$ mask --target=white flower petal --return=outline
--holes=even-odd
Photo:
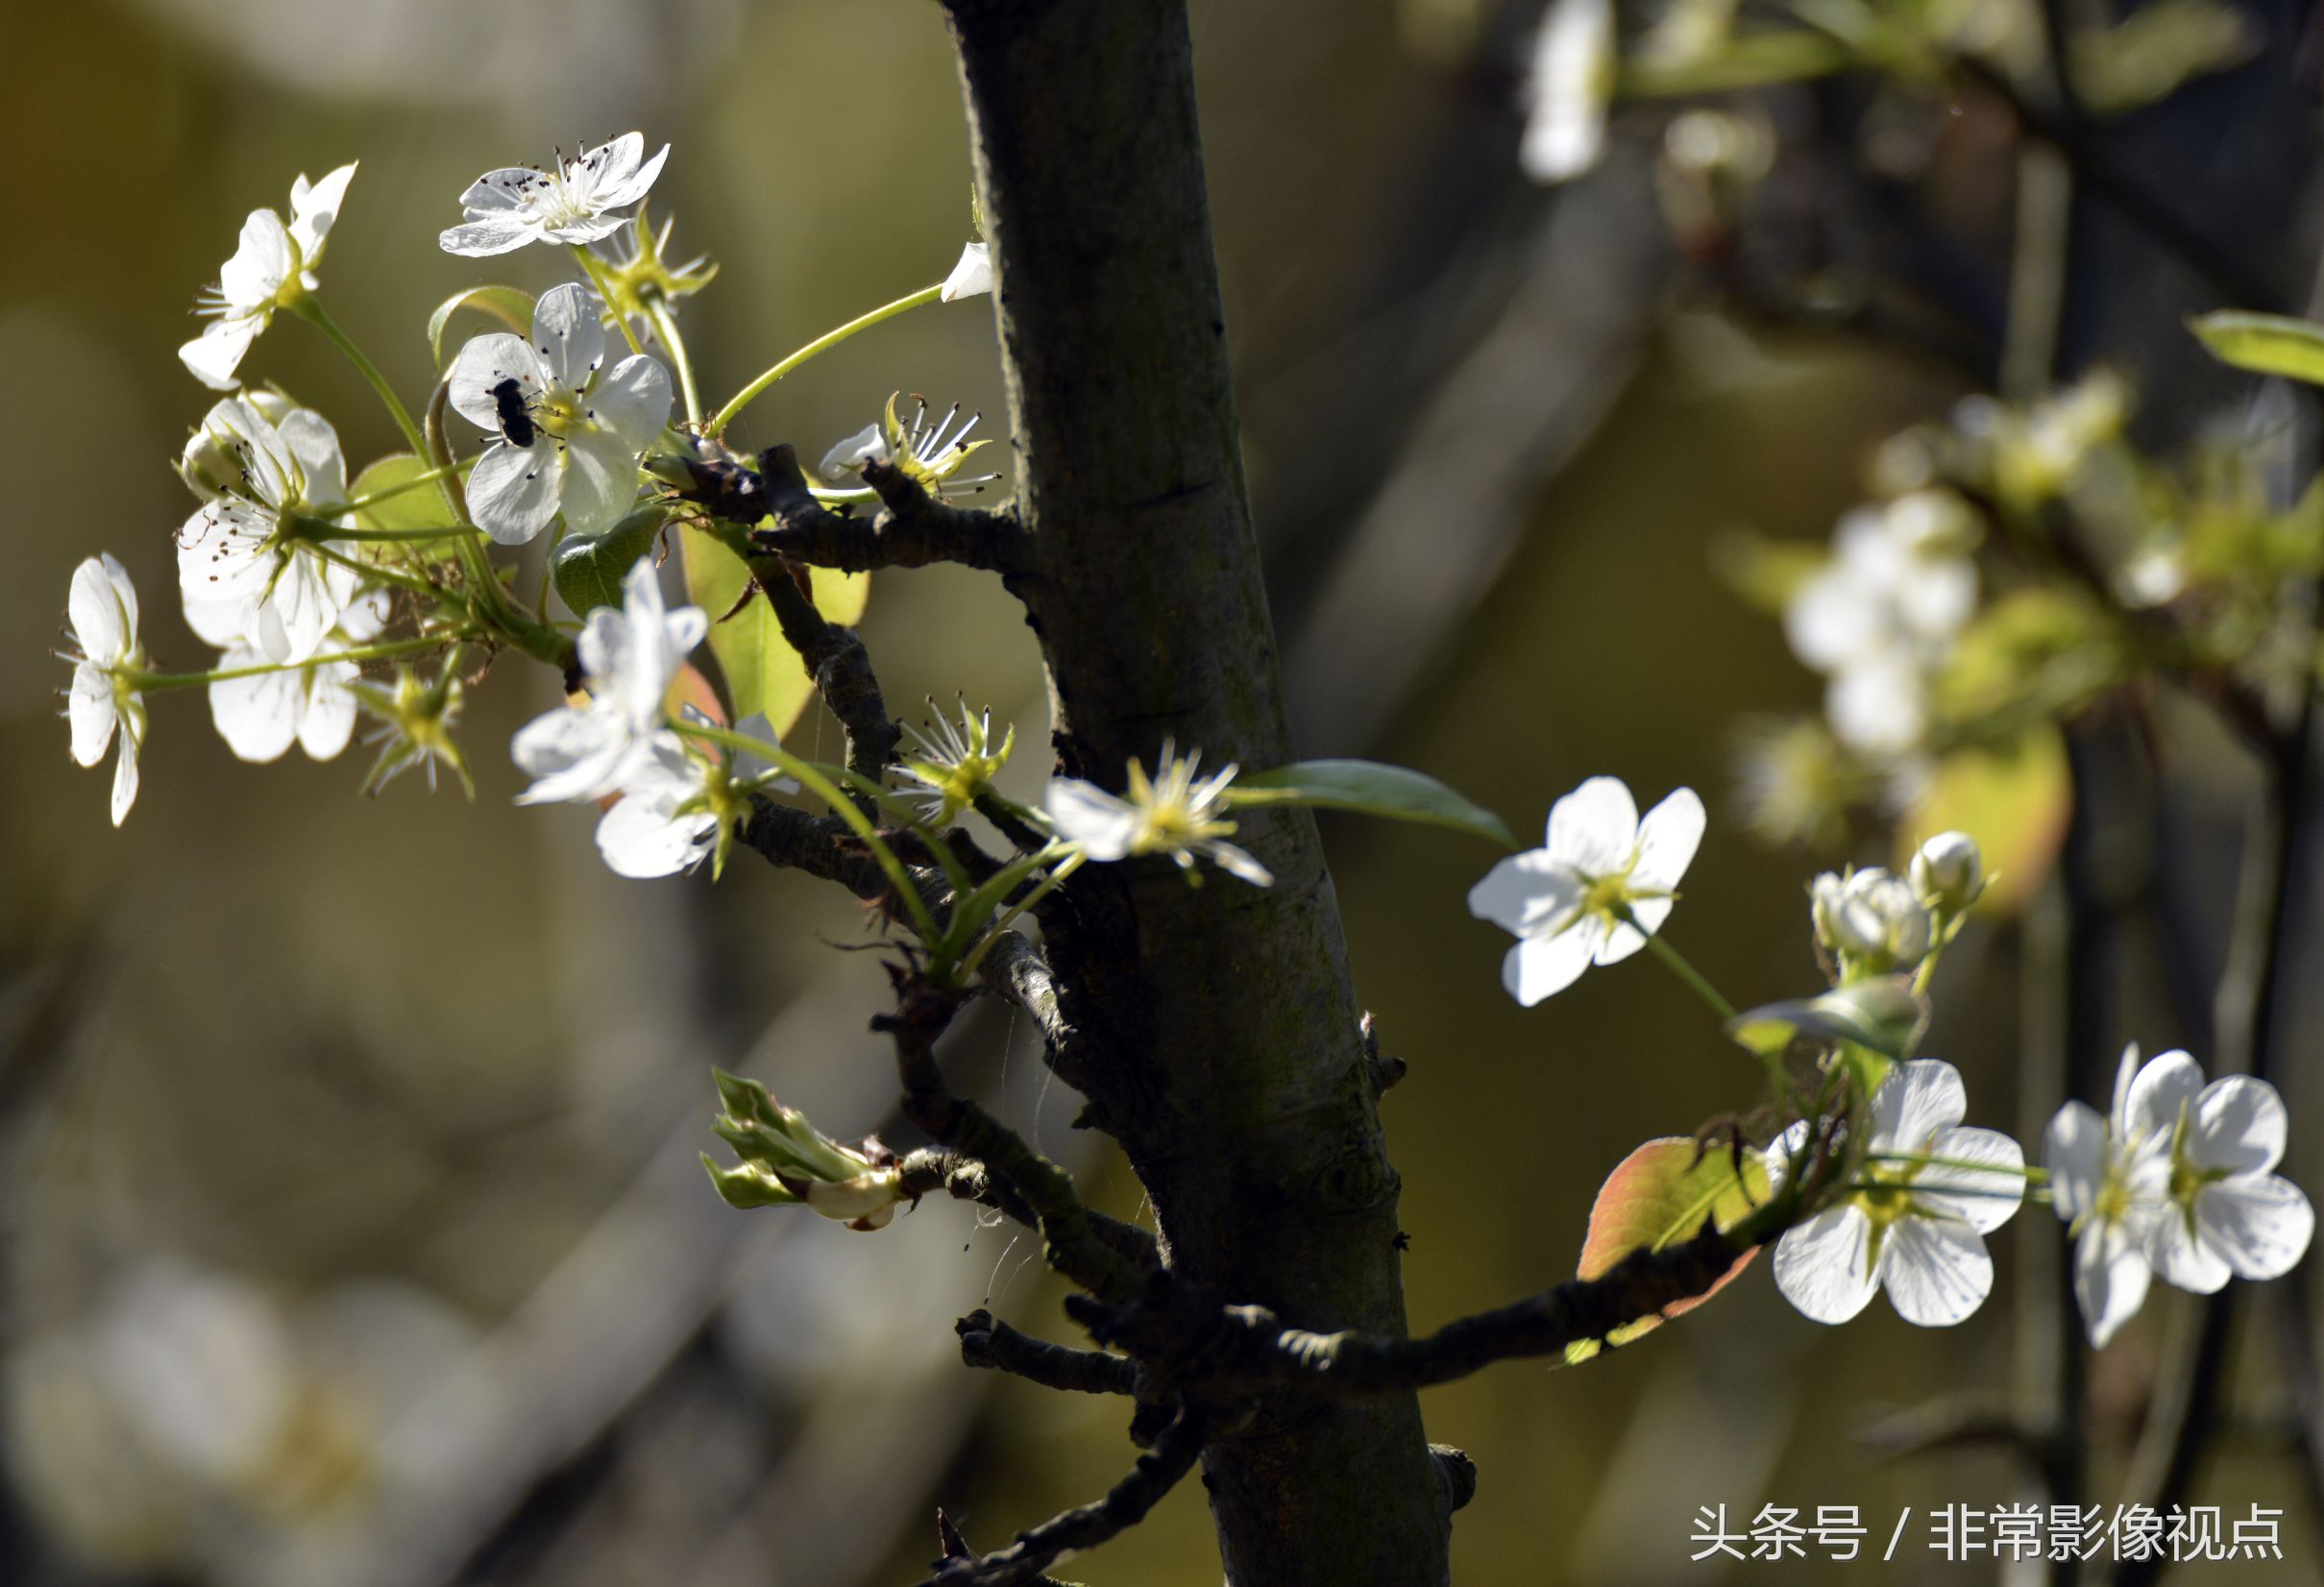
[[[1051,779],[1043,794],[1043,808],[1059,834],[1081,846],[1092,861],[1118,861],[1127,855],[1140,824],[1136,807],[1089,782],[1078,779]]]
[[[1916,1060],[1897,1065],[1880,1086],[1872,1101],[1873,1148],[1881,1151],[1919,1152],[1931,1150],[1930,1141],[1938,1133],[1959,1125],[1966,1113],[1966,1091],[1957,1069],[1942,1060]]]
[[[469,340],[456,355],[449,374],[448,403],[472,423],[497,435],[502,429],[494,390],[506,379],[516,378],[522,396],[528,403],[539,397],[547,384],[548,372],[525,339],[504,331],[484,333]]]
[[[620,149],[623,164],[609,165],[599,173],[595,200],[600,207],[611,208],[627,207],[646,195],[658,176],[671,150],[667,143],[652,157],[641,164],[637,162],[637,151],[642,149],[642,137],[633,132],[604,147],[610,150]],[[622,165],[632,167],[624,172]]]
[[[1638,844],[1638,819],[1634,801],[1626,784],[1616,777],[1591,777],[1553,804],[1548,820],[1546,848],[1549,855],[1587,876],[1601,877],[1619,872],[1630,864]]]
[[[1931,1156],[1956,1160],[1924,1165],[1912,1179],[1913,1200],[1949,1217],[1959,1219],[1983,1235],[2006,1224],[2020,1207],[2026,1184],[2022,1150],[2015,1138],[1995,1131],[1974,1127],[1937,1129],[1925,1147]],[[1983,1168],[1966,1167],[1962,1163],[1989,1165]]]
[[[1585,971],[1602,941],[1602,930],[1594,919],[1581,921],[1568,930],[1551,936],[1523,938],[1504,955],[1504,989],[1523,1006],[1531,1007],[1572,985]]]
[[[138,760],[141,745],[130,731],[121,733],[116,758],[110,811],[111,823],[116,828],[121,826],[135,802],[140,783]]]
[[[95,663],[84,662],[75,669],[67,698],[67,713],[71,738],[70,752],[77,765],[94,767],[103,757],[119,721],[111,676]]]
[[[198,336],[183,344],[177,352],[183,365],[202,382],[215,390],[232,390],[238,383],[237,367],[263,326],[261,318],[244,314],[218,318],[208,323]]]
[[[2235,1177],[2204,1185],[2194,1196],[2194,1211],[2198,1237],[2242,1279],[2256,1281],[2274,1280],[2289,1270],[2305,1253],[2313,1234],[2313,1210],[2304,1194],[2287,1181],[2271,1174]]]
[[[647,752],[609,714],[593,710],[565,708],[545,714],[521,729],[512,742],[512,759],[536,781],[515,801],[521,804],[590,801],[620,791],[626,771]]]
[[[302,502],[312,507],[332,507],[346,501],[346,467],[339,438],[330,424],[319,414],[302,407],[286,414],[276,428],[303,478]]]
[[[1549,933],[1568,923],[1587,889],[1571,867],[1550,858],[1548,850],[1537,849],[1502,859],[1470,891],[1467,903],[1471,914],[1520,937]]]
[[[889,449],[879,425],[875,423],[835,444],[824,455],[818,465],[818,474],[829,484],[847,489],[858,483],[852,475],[864,463],[874,459],[887,460]]]
[[[613,433],[634,454],[652,442],[668,422],[672,399],[671,379],[665,367],[651,355],[632,354],[613,366],[588,391],[584,402],[588,417]]]
[[[80,562],[71,579],[68,596],[68,621],[82,655],[103,667],[119,660],[133,646],[135,626],[135,593],[120,563],[108,552]]]
[[[348,686],[359,676],[359,668],[354,663],[340,662],[308,669],[306,702],[297,736],[303,751],[312,760],[325,763],[340,754],[350,742],[357,714],[357,701]]]
[[[2287,1138],[2287,1117],[2280,1096],[2271,1085],[2248,1076],[2235,1075],[2214,1082],[2200,1092],[2194,1105],[2189,1155],[2200,1168],[2241,1174],[2264,1174],[2282,1161]]]
[[[1640,891],[1676,891],[1697,853],[1708,821],[1701,798],[1689,787],[1674,791],[1645,816],[1638,825],[1638,858],[1630,876],[1630,887]]]
[[[1262,888],[1272,886],[1274,879],[1270,870],[1254,856],[1235,844],[1213,840],[1202,844],[1203,851],[1221,868],[1251,885]]]
[[[1835,1325],[1853,1319],[1869,1304],[1877,1287],[1869,1254],[1871,1220],[1861,1209],[1843,1205],[1815,1215],[1784,1233],[1776,1245],[1773,1259],[1775,1283],[1786,1299],[1810,1319]]]
[[[466,489],[473,522],[500,544],[521,544],[535,538],[556,514],[563,468],[552,448],[541,445],[521,449],[500,440],[487,449],[475,465]]]
[[[2145,1252],[2156,1274],[2170,1285],[2195,1293],[2213,1293],[2223,1287],[2234,1273],[2226,1259],[2199,1236],[2197,1228],[2183,1209],[2173,1206],[2163,1212],[2146,1228]]]
[[[991,292],[995,281],[989,245],[983,242],[970,242],[965,246],[959,260],[941,287],[940,301],[949,303]]]
[[[221,268],[219,295],[237,310],[270,306],[290,276],[294,264],[293,246],[282,220],[273,210],[261,208],[249,213],[239,236],[236,252]]]
[[[1577,176],[1596,162],[1602,145],[1606,111],[1614,72],[1615,28],[1612,0],[1553,0],[1537,36],[1525,95],[1529,114],[1520,150],[1520,165],[1535,181],[1552,184]]]
[[[550,289],[537,301],[531,324],[531,347],[551,381],[576,392],[588,384],[604,357],[604,336],[596,299],[581,285],[569,282]]]
[[[267,763],[280,758],[296,739],[304,705],[304,685],[299,671],[281,671],[213,682],[208,692],[214,725],[234,755],[245,762]],[[219,661],[222,671],[260,665],[266,659],[253,647],[228,651]]]
[[[1907,1215],[1889,1228],[1880,1257],[1880,1280],[1897,1312],[1908,1322],[1923,1327],[1950,1327],[1972,1315],[1993,1289],[1994,1266],[1981,1235],[1966,1225],[1948,1220]]]
[[[1927,721],[1926,689],[1919,670],[1909,659],[1896,653],[1876,651],[1853,660],[1832,676],[1825,693],[1825,714],[1834,736],[1849,747],[1871,754],[1897,755],[1919,745]]]
[[[534,240],[540,234],[538,225],[528,218],[515,214],[501,215],[497,214],[476,219],[446,229],[439,233],[439,245],[444,252],[461,256],[485,257],[512,252]]]
[[[1657,932],[1673,911],[1674,900],[1665,897],[1634,900],[1629,906],[1631,914],[1644,933],[1624,922],[1610,921],[1603,922],[1604,940],[1597,954],[1596,963],[1602,965],[1621,962],[1644,948],[1648,937]]]
[[[1792,1159],[1803,1150],[1810,1136],[1811,1126],[1809,1121],[1801,1118],[1789,1126],[1760,1153],[1764,1169],[1769,1178],[1771,1194],[1780,1191],[1789,1179]]]
[[[346,190],[357,167],[355,161],[336,168],[310,186],[303,173],[294,183],[291,192],[292,217],[287,231],[301,252],[303,264],[310,269],[323,252],[325,240],[342,207]]]
[[[2092,1212],[2105,1173],[2108,1142],[2106,1122],[2089,1104],[2068,1100],[2053,1117],[2043,1138],[2043,1164],[2050,1175],[2054,1208],[2061,1221],[2071,1223]]]
[[[2185,1050],[2173,1050],[2159,1055],[2144,1065],[2131,1083],[2127,1111],[2127,1124],[2132,1139],[2167,1142],[2175,1133],[2183,1111],[2190,1112],[2203,1087],[2202,1070]]]
[[[605,430],[576,430],[567,438],[564,476],[558,498],[570,534],[589,539],[607,530],[635,505],[638,487],[637,453],[619,437]]]
[[[2077,1238],[2074,1256],[2074,1290],[2093,1349],[2103,1349],[2124,1323],[2140,1310],[2150,1287],[2151,1272],[2137,1227],[2125,1222],[2095,1222]]]

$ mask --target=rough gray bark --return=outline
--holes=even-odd
[[[982,204],[993,245],[1025,549],[1012,578],[1046,655],[1063,769],[1118,789],[1133,755],[1151,765],[1165,736],[1215,762],[1263,766],[1288,758],[1277,653],[1248,512],[1196,119],[1184,0],[946,0],[968,106]],[[1085,1058],[1066,1077],[1090,1098],[1093,1119],[1120,1139],[1151,1196],[1171,1266],[1303,1327],[1405,1333],[1396,1220],[1397,1180],[1383,1148],[1333,894],[1310,818],[1299,813],[1247,821],[1241,836],[1278,878],[1266,891],[1220,877],[1191,890],[1165,862],[1090,867],[1063,891],[1043,919]],[[1355,1404],[1275,1405],[1205,1450],[1206,1481],[1230,1580],[1239,1587],[1325,1582],[1413,1587],[1445,1580],[1449,1507],[1409,1394]]]

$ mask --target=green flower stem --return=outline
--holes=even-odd
[[[2020,1191],[2014,1189],[1986,1189],[1946,1185],[1935,1193],[1950,1197],[1955,1196],[1975,1199],[2004,1199],[2017,1203],[2036,1205],[2049,1205],[2051,1198],[2046,1187],[2035,1187]],[[1899,1187],[1892,1182],[1864,1181],[1844,1183],[1836,1187],[1845,1192],[1896,1192]]]
[[[814,357],[858,332],[913,308],[937,301],[942,292],[941,282],[890,303],[831,330],[791,354],[760,375],[730,399],[707,424],[706,434],[719,436],[744,407],[786,376]]]
[[[434,599],[458,600],[446,591],[423,578],[402,571],[356,559],[335,550],[327,545],[315,543],[308,548],[325,560],[356,573],[366,578],[393,585]]]
[[[615,294],[600,263],[585,245],[571,244],[570,251],[592,281],[601,302],[611,313],[632,354],[643,354],[643,349],[635,333],[628,324],[626,316],[614,309]]]
[[[326,311],[317,296],[309,292],[297,301],[293,310],[323,332],[372,386],[416,454],[427,456],[429,451],[421,429],[382,374]]]
[[[933,944],[942,937],[927,905],[913,883],[908,870],[867,816],[841,790],[818,764],[795,757],[770,742],[694,722],[680,721],[673,724],[682,735],[763,758],[823,801],[869,849],[900,897],[922,940]]]
[[[667,305],[657,299],[647,302],[645,306],[656,336],[670,354],[677,372],[685,415],[690,422],[698,424],[702,415],[702,407],[695,375],[683,338]]]
[[[1022,899],[1004,913],[963,963],[958,979],[964,983],[972,980],[991,949],[1027,911],[1033,908],[1088,861],[1086,852],[1076,849]]]
[[[1738,1011],[1717,989],[1658,933],[1642,931],[1649,948],[1719,1016],[1723,1024],[1738,1017]],[[1635,930],[1641,929],[1626,907],[1621,913],[1622,920]]]
[[[828,766],[823,769],[840,783],[873,802],[893,823],[916,830],[937,859],[956,898],[971,891],[970,878],[949,843],[932,827],[923,827],[917,813],[904,799],[873,779],[843,766]]]
[[[121,674],[130,687],[142,693],[159,693],[285,671],[295,671],[341,662],[362,663],[419,654],[443,648],[448,643],[455,643],[460,635],[439,634],[353,647],[294,662],[265,664],[184,673],[129,671]]]
[[[357,543],[412,543],[448,540],[480,535],[483,531],[468,525],[400,529],[371,529],[345,527],[325,519],[303,514],[292,515],[294,525],[303,536],[316,541],[334,540]]]

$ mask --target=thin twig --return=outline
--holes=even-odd
[[[981,1308],[960,1319],[956,1326],[966,1366],[1003,1371],[1047,1388],[1064,1391],[1112,1395],[1134,1395],[1138,1374],[1137,1363],[1129,1357],[1101,1351],[1080,1350],[1033,1338]]]
[[[1064,1512],[1020,1534],[1010,1547],[979,1557],[947,1560],[921,1587],[1019,1587],[1038,1578],[1047,1566],[1067,1554],[1098,1546],[1138,1523],[1191,1470],[1203,1448],[1206,1423],[1193,1407],[1184,1407],[1137,1462],[1132,1471],[1098,1502]]]

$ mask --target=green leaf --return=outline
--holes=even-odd
[[[2232,366],[2264,375],[2280,376],[2312,383],[2324,383],[2324,327],[2290,317],[2246,311],[2223,310],[2190,320],[2189,327],[2214,357]]]
[[[439,305],[428,321],[428,335],[431,356],[439,369],[443,363],[441,346],[446,328],[454,313],[467,306],[495,317],[521,337],[529,336],[534,302],[532,295],[507,285],[487,285],[462,290]]]
[[[814,686],[798,654],[788,645],[766,599],[755,598],[736,610],[750,574],[739,557],[706,534],[691,534],[684,538],[683,553],[689,598],[709,615],[712,624],[708,641],[725,675],[738,721],[762,713],[778,740],[794,726],[814,697]],[[817,608],[829,620],[850,626],[860,620],[868,600],[869,576],[813,569],[812,589]]]
[[[392,491],[400,492],[355,514],[357,528],[403,530],[454,526],[455,521],[440,488],[433,481],[424,484],[411,483],[431,471],[433,465],[411,452],[396,452],[376,460],[357,475],[347,495],[354,501]]]
[[[598,537],[567,537],[556,549],[553,559],[553,575],[556,591],[575,616],[584,616],[597,607],[623,603],[623,580],[641,558],[648,554],[669,515],[669,507],[655,503],[633,511]]]
[[[1849,53],[1840,41],[1809,29],[1772,29],[1736,35],[1722,49],[1687,59],[1628,61],[1622,67],[1617,92],[1623,98],[1684,96],[1763,86],[1830,75],[1849,65]]]
[[[1242,806],[1284,805],[1353,811],[1390,818],[1443,826],[1479,836],[1510,849],[1517,845],[1503,819],[1433,778],[1408,769],[1362,760],[1320,760],[1296,763],[1238,779],[1225,792],[1228,804]]]
[[[1646,1142],[1624,1160],[1602,1184],[1594,1203],[1578,1273],[1585,1281],[1601,1278],[1635,1250],[1659,1251],[1695,1237],[1708,1221],[1724,1231],[1749,1214],[1770,1193],[1771,1187],[1758,1153],[1746,1150],[1740,1157],[1717,1146],[1705,1150],[1694,1139],[1667,1137]],[[1744,1252],[1709,1290],[1611,1331],[1605,1342],[1619,1347],[1705,1302],[1743,1270],[1757,1252]],[[1565,1359],[1576,1363],[1599,1353],[1600,1343],[1585,1339],[1568,1347]]]
[[[1874,976],[1846,985],[1814,998],[1772,1003],[1744,1012],[1727,1024],[1727,1033],[1737,1043],[1761,1056],[1780,1055],[1798,1038],[1825,1045],[1850,1043],[1896,1062],[1908,1058],[1929,1016],[1925,1000],[1914,990],[1908,976]]]

